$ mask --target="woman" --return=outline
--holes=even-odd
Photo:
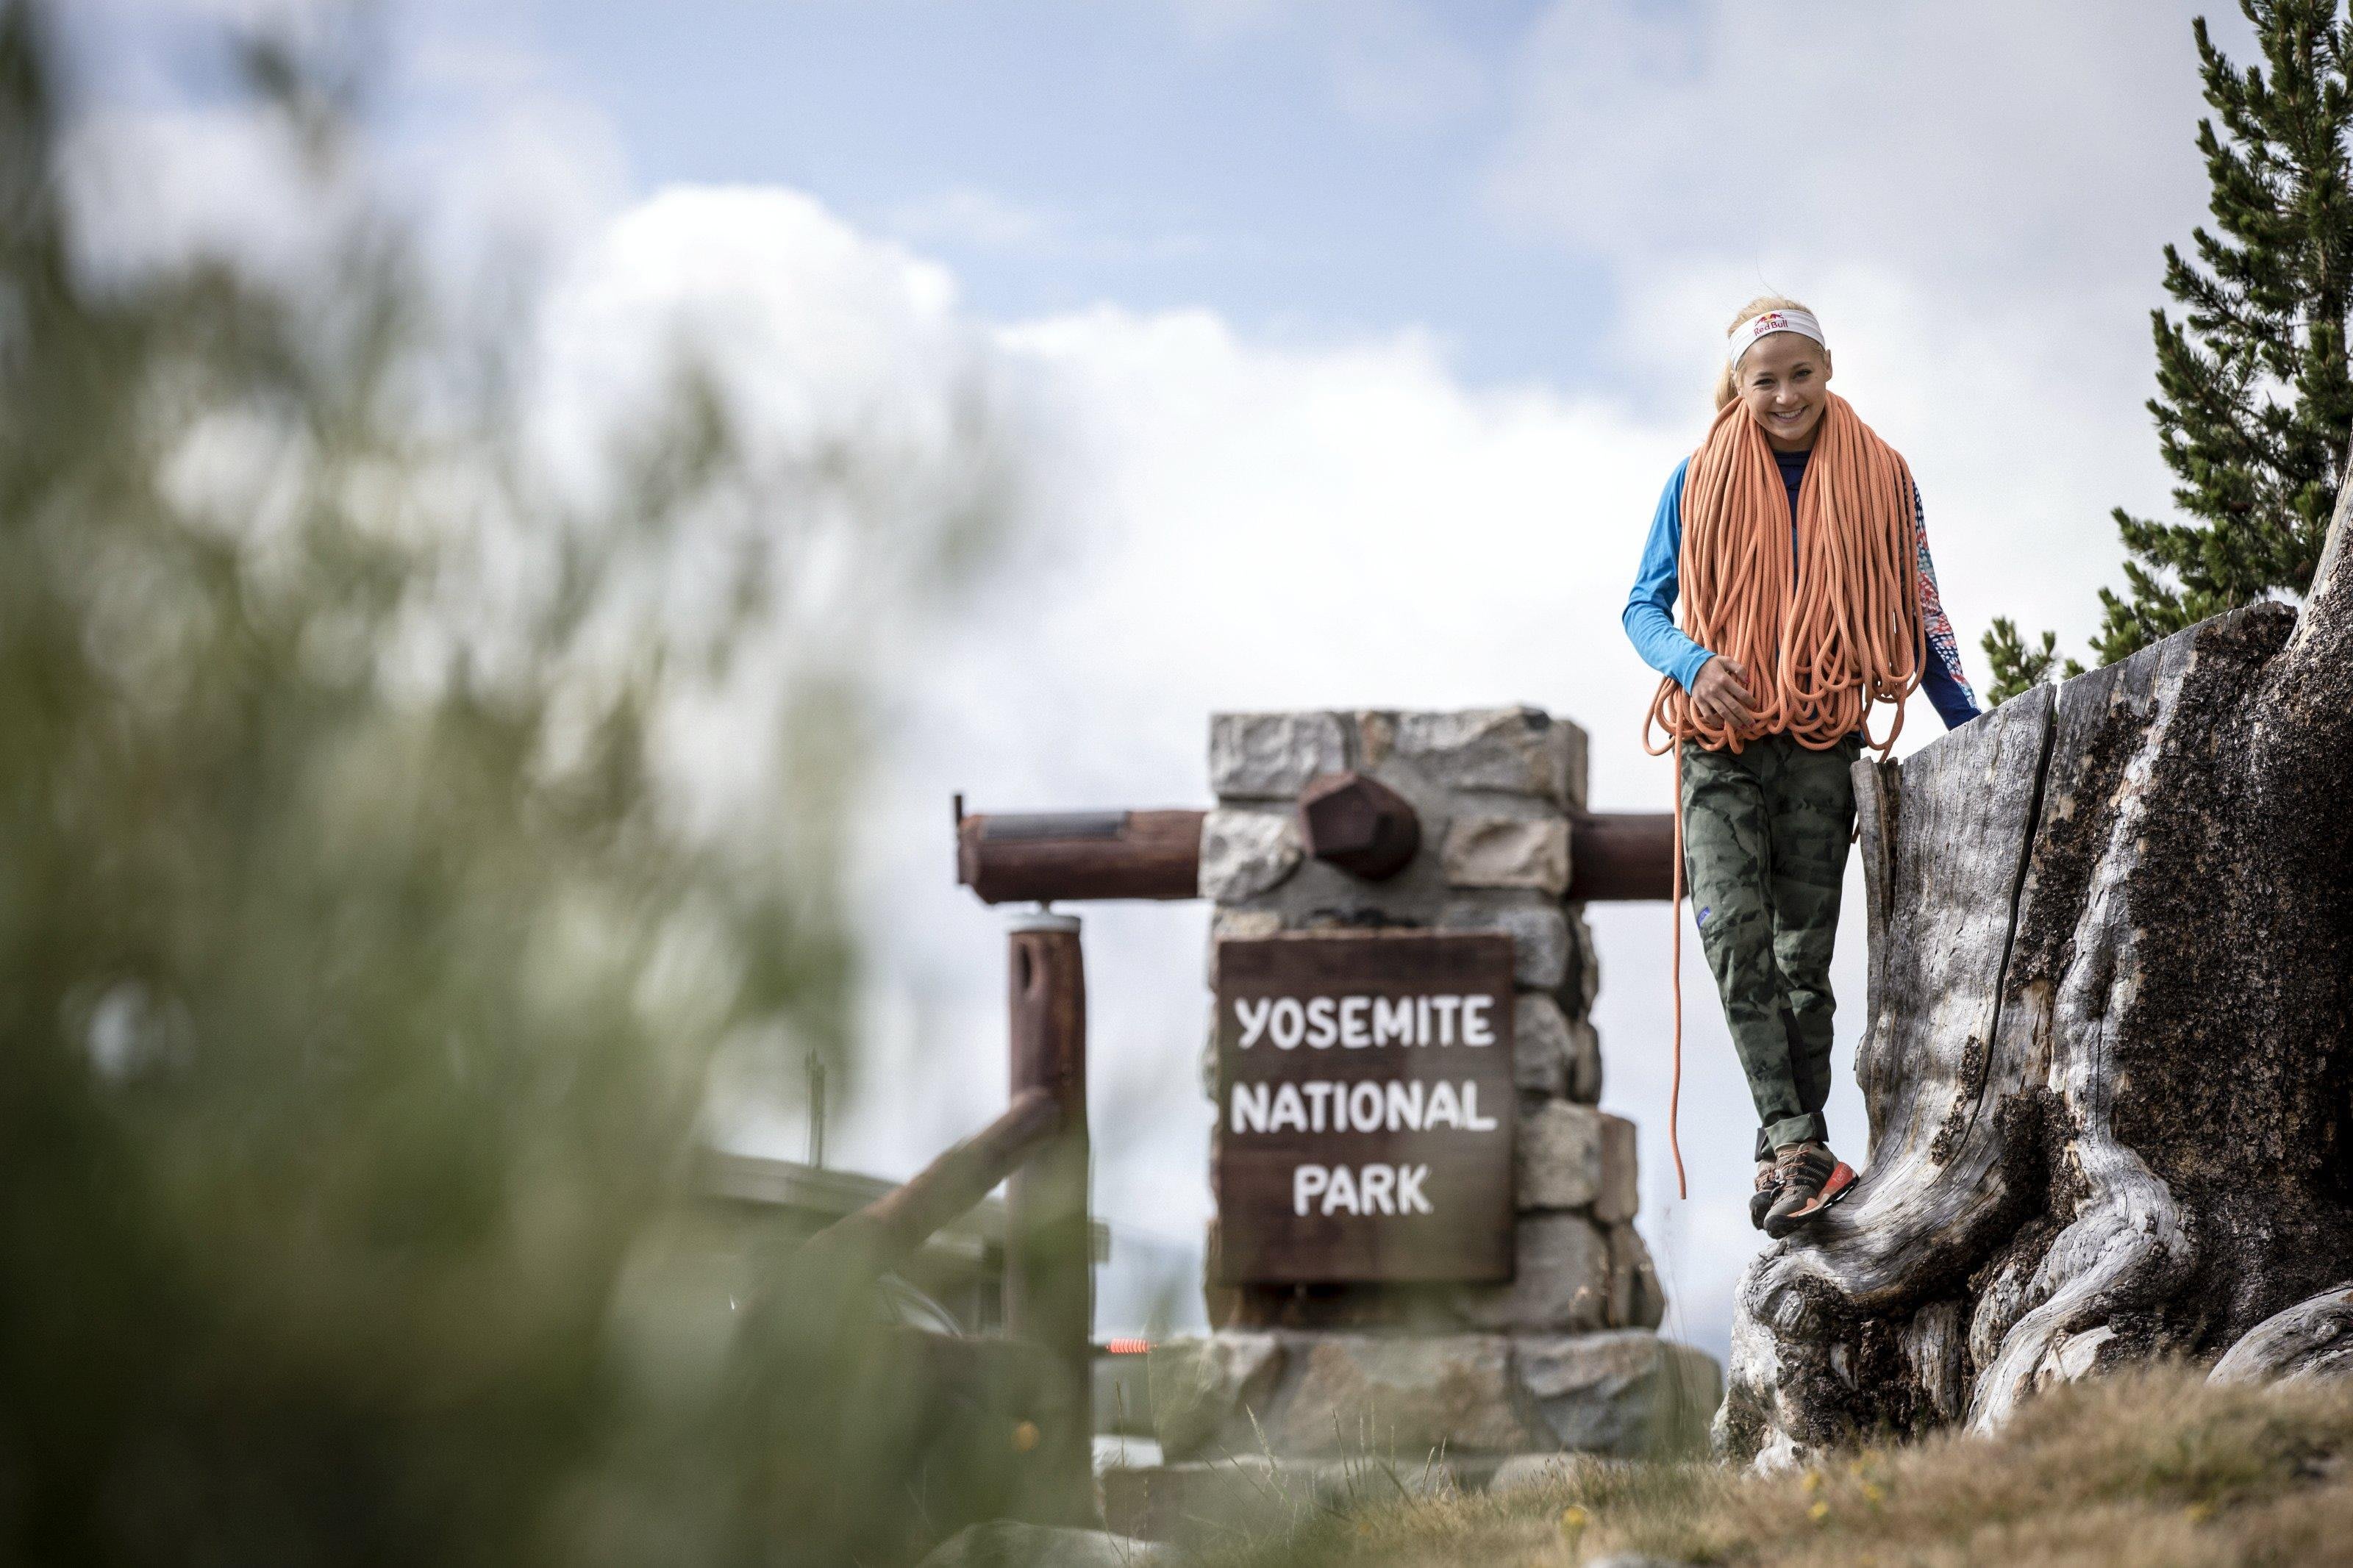
[[[1751,1221],[1778,1238],[1845,1196],[1856,1176],[1829,1152],[1825,1118],[1834,1007],[1829,971],[1855,807],[1850,769],[1867,742],[1865,721],[1874,700],[1896,705],[1883,754],[1900,730],[1903,699],[1921,685],[1949,729],[1978,715],[1936,589],[1917,489],[1903,459],[1830,391],[1832,360],[1817,318],[1793,300],[1756,300],[1733,321],[1708,439],[1668,478],[1622,621],[1639,654],[1664,677],[1651,712],[1677,751],[1681,873],[1760,1120]],[[1671,616],[1680,593],[1683,627]]]

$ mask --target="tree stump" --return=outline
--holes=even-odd
[[[2353,569],[2344,559],[2343,502],[2305,616],[2265,603],[2210,620],[2112,667],[2026,694],[1896,764],[1858,763],[1859,832],[1870,900],[1870,1021],[1856,1059],[1871,1131],[1860,1189],[1820,1223],[1759,1255],[1740,1285],[1718,1448],[1731,1458],[1776,1464],[1866,1432],[1997,1424],[2036,1387],[2158,1353],[2211,1359],[2244,1342],[2218,1376],[2285,1375],[2353,1366],[2337,1338],[2353,1320],[2353,1173],[2347,1168],[2348,956],[2353,956]]]

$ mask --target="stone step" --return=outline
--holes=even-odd
[[[1388,1468],[1438,1453],[1455,1464],[1481,1456],[1568,1451],[1630,1458],[1700,1449],[1722,1392],[1722,1373],[1712,1357],[1642,1329],[1572,1334],[1379,1334],[1289,1330],[1223,1332],[1162,1343],[1151,1352],[1149,1389],[1155,1434],[1166,1461],[1225,1463],[1247,1457],[1357,1463],[1379,1456]]]

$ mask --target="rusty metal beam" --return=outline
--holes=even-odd
[[[958,879],[986,902],[1101,900],[1182,900],[1198,897],[1198,879],[1203,810],[1152,810],[1076,813],[973,815],[958,818]]]
[[[1189,899],[1198,896],[1199,835],[1206,813],[1198,809],[957,816],[958,879],[986,902]],[[1672,896],[1672,817],[1667,813],[1578,813],[1571,814],[1571,881],[1567,897],[1579,902],[1665,900]],[[1303,827],[1312,844],[1327,830],[1314,815],[1319,803],[1303,799]],[[1377,865],[1384,858],[1350,856],[1364,866]],[[1345,869],[1355,869],[1347,861],[1325,856]]]
[[[1671,897],[1673,859],[1673,817],[1670,813],[1574,813],[1571,819],[1570,882],[1566,897],[1576,902],[1666,900]]]

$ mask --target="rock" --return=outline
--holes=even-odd
[[[1007,1520],[967,1526],[923,1557],[917,1568],[1162,1568],[1176,1562],[1176,1548],[1099,1531],[1034,1525]]]
[[[1514,1455],[1504,1459],[1493,1472],[1484,1489],[1497,1495],[1574,1486],[1591,1479],[1598,1472],[1624,1468],[1626,1461],[1615,1458],[1580,1453],[1541,1452]]]
[[[1327,712],[1221,713],[1212,716],[1210,734],[1210,785],[1220,799],[1293,800],[1308,781],[1322,773],[1339,772],[1347,766],[1345,734],[1339,716]]]
[[[1280,1454],[1399,1456],[1418,1459],[1433,1449],[1514,1451],[1527,1447],[1531,1435],[1518,1413],[1513,1394],[1508,1342],[1493,1335],[1399,1336],[1322,1334],[1299,1337],[1293,1346],[1303,1361],[1294,1384],[1266,1426],[1271,1446]]]
[[[1229,1331],[1205,1337],[1171,1340],[1155,1345],[1149,1354],[1148,1377],[1155,1433],[1168,1458],[1188,1458],[1214,1443],[1220,1430],[1238,1418],[1247,1426],[1246,1410],[1262,1415],[1284,1368],[1284,1348],[1273,1334]]]
[[[1534,709],[1519,708],[1405,713],[1395,718],[1394,754],[1410,760],[1454,789],[1499,791],[1544,798],[1564,805],[1583,805],[1585,777],[1585,735],[1579,728]]]
[[[1552,1436],[1566,1448],[1630,1458],[1698,1451],[1705,1446],[1707,1426],[1721,1398],[1721,1375],[1713,1358],[1641,1329],[1522,1340],[1515,1341],[1515,1369],[1520,1381]]]
[[[1588,1016],[1599,987],[1598,952],[1591,930],[1582,914],[1582,906],[1573,906],[1563,915],[1567,932],[1567,950],[1560,992],[1564,1008],[1572,1017],[1582,1019]]]
[[[1569,873],[1569,838],[1567,819],[1559,816],[1521,817],[1496,816],[1458,816],[1448,827],[1441,852],[1442,871],[1449,885],[1461,888],[1532,889],[1557,896],[1567,889]]]
[[[1201,894],[1218,903],[1236,903],[1253,898],[1280,885],[1300,866],[1305,848],[1293,814],[1220,808],[1208,812],[1203,823],[1198,882]]]
[[[1567,1025],[1569,1038],[1567,1084],[1567,1092],[1569,1098],[1582,1103],[1598,1103],[1603,1088],[1603,1068],[1597,1031],[1588,1021],[1578,1019]]]
[[[1569,954],[1570,936],[1566,915],[1557,904],[1463,900],[1451,902],[1441,910],[1438,924],[1440,931],[1496,931],[1514,938],[1514,981],[1517,985],[1548,991],[1561,984]]]
[[[1452,1310],[1464,1321],[1485,1329],[1543,1332],[1578,1332],[1609,1327],[1609,1255],[1603,1233],[1583,1215],[1565,1213],[1540,1213],[1522,1215],[1515,1226],[1516,1275],[1508,1284],[1456,1286],[1450,1298]]]
[[[1514,1150],[1516,1205],[1523,1211],[1582,1208],[1591,1204],[1601,1190],[1601,1112],[1585,1106],[1555,1100],[1522,1116],[1517,1131]]]
[[[1556,1001],[1547,994],[1524,993],[1515,998],[1514,1026],[1514,1086],[1523,1092],[1550,1096],[1568,1094],[1572,1083],[1575,1049],[1569,1026]]]
[[[1638,1191],[1635,1128],[1631,1122],[1581,1104],[1556,1101],[1542,1106],[1521,1119],[1515,1147],[1515,1197],[1521,1210],[1593,1208],[1595,1217],[1606,1225],[1631,1219],[1635,1210]]]
[[[1609,1262],[1610,1318],[1614,1325],[1631,1328],[1655,1328],[1662,1320],[1665,1305],[1663,1290],[1651,1258],[1637,1229],[1630,1222],[1609,1225],[1606,1234]]]

